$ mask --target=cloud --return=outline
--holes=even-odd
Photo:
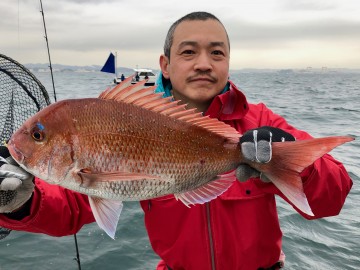
[[[350,61],[345,59],[359,59],[360,30],[360,1],[347,0],[342,2],[333,0],[321,1],[299,0],[295,1],[279,0],[260,1],[231,0],[213,3],[205,0],[182,0],[180,5],[175,8],[173,2],[160,0],[137,2],[126,0],[63,0],[61,1],[44,1],[43,4],[50,47],[54,60],[59,63],[99,64],[109,51],[119,51],[124,56],[122,64],[132,66],[140,63],[143,58],[147,66],[158,67],[158,57],[162,52],[163,43],[168,29],[175,20],[192,11],[203,10],[213,13],[224,23],[230,36],[232,52],[237,52],[232,57],[237,66],[244,65],[263,65],[263,58],[254,63],[256,57],[243,62],[241,60],[247,59],[246,55],[260,55],[268,58],[272,55],[286,59],[292,59],[295,51],[297,55],[312,55],[321,56],[321,50],[332,56],[342,51],[348,55],[338,55],[336,64],[346,66]],[[3,38],[0,44],[0,52],[19,56],[19,61],[24,63],[33,62],[45,62],[47,58],[45,52],[44,30],[40,13],[40,5],[32,0],[15,1],[11,0],[0,0],[0,33]],[[323,55],[324,59],[329,59],[328,55]],[[351,60],[351,65],[357,65]]]
[[[286,1],[282,1],[281,6],[286,10],[292,11],[295,10],[299,12],[310,11],[323,11],[336,10],[337,4],[336,6],[336,2],[330,0],[328,1],[322,1],[304,0],[290,1],[284,0]]]
[[[256,24],[245,22],[235,22],[228,27],[228,31],[231,39],[237,46],[248,47],[254,47],[281,46],[296,42],[312,41],[331,42],[342,40],[343,41],[360,41],[360,22],[341,20],[312,20],[298,24],[300,23],[277,24]]]

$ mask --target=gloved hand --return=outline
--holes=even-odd
[[[20,167],[18,165],[13,159],[9,153],[8,149],[4,146],[0,146],[0,213],[9,213],[14,211],[21,207],[24,203],[28,201],[31,196],[34,189],[34,176],[30,174]]]
[[[270,161],[272,157],[272,149],[271,142],[295,141],[295,138],[290,134],[278,128],[267,126],[262,127],[250,130],[244,133],[240,139],[241,151],[244,158],[250,161],[254,161],[260,163],[266,163]],[[246,164],[240,164],[236,170],[236,176],[239,181],[244,182],[249,178],[258,177],[265,182],[269,182],[269,179],[268,179],[258,171]]]

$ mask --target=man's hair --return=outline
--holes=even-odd
[[[164,49],[164,53],[170,60],[170,50],[173,43],[174,33],[176,28],[181,22],[186,21],[197,21],[202,20],[200,21],[205,21],[209,19],[218,21],[223,26],[226,33],[227,38],[229,46],[229,50],[230,48],[230,43],[228,35],[224,26],[220,20],[217,17],[210,13],[201,11],[199,12],[193,12],[186,15],[174,22],[169,29],[165,40]]]

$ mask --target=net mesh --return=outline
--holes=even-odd
[[[51,103],[47,92],[45,88],[35,76],[27,69],[22,65],[14,60],[4,55],[0,54],[0,116],[1,114],[0,123],[0,127],[1,135],[0,140],[1,144],[5,141],[9,139],[13,132],[19,127],[31,116]]]
[[[7,141],[16,130],[31,116],[50,104],[50,100],[47,92],[45,88],[35,76],[31,72],[18,62],[0,53],[0,130],[1,134],[0,141],[0,145]],[[10,199],[16,196],[16,191],[0,191],[2,199]],[[9,229],[0,227],[0,240],[6,237],[12,231]]]

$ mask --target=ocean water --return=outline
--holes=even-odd
[[[278,199],[278,211],[283,234],[283,249],[286,255],[286,269],[360,269],[360,100],[360,73],[340,72],[285,73],[279,72],[239,72],[231,72],[231,78],[244,92],[251,103],[263,102],[275,112],[283,116],[293,125],[308,132],[316,137],[335,135],[351,135],[357,139],[332,151],[333,156],[343,162],[354,182],[354,185],[339,216],[311,221],[307,221],[294,211],[289,205]],[[158,257],[151,249],[143,222],[143,214],[138,202],[125,202],[123,212],[118,226],[115,240],[111,239],[94,224],[85,225],[77,235],[82,269],[90,270],[97,269],[112,269],[129,270],[154,269],[158,261]],[[0,241],[0,270],[27,269],[78,269],[73,235],[59,238],[44,235],[13,231],[9,236]],[[111,83],[112,79],[111,75],[101,73],[55,72],[54,76],[57,96],[57,100],[80,97],[95,97]],[[50,73],[34,73],[44,85],[52,97],[53,93]]]

